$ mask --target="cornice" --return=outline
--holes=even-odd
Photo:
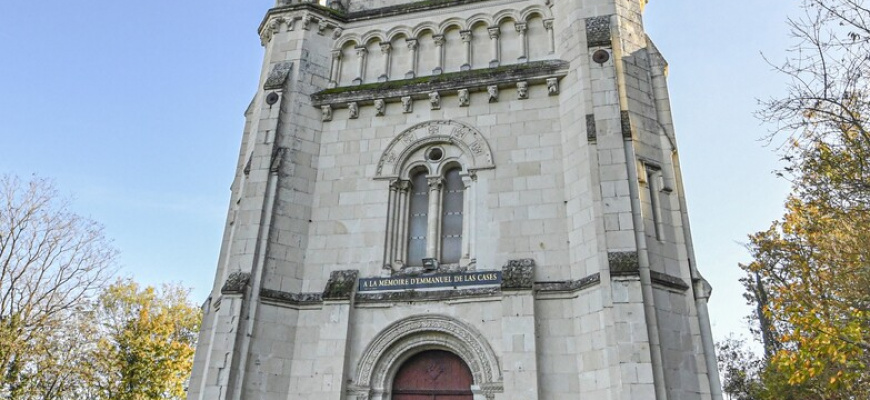
[[[428,99],[431,92],[440,92],[444,95],[462,89],[468,89],[472,91],[482,91],[493,85],[506,89],[520,81],[526,81],[530,84],[539,84],[546,83],[547,79],[564,77],[568,72],[569,62],[561,60],[547,60],[504,66],[495,68],[466,71],[409,79],[342,87],[320,91],[311,95],[312,105],[316,107],[330,105],[336,108],[346,107],[346,103],[357,102],[364,104],[372,103],[376,99],[385,99],[389,101],[395,101],[408,95],[414,99]]]

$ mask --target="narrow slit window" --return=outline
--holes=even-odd
[[[411,192],[409,202],[408,239],[408,254],[407,265],[412,266],[423,266],[422,260],[426,257],[429,197],[429,188],[425,171],[419,171],[411,177]]]
[[[442,215],[441,222],[441,262],[445,264],[454,264],[459,263],[461,257],[462,247],[463,210],[464,202],[464,184],[461,177],[459,168],[453,168],[446,172],[444,185]]]

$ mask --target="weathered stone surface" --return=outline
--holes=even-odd
[[[325,300],[348,300],[352,297],[353,293],[359,273],[359,270],[343,270],[331,272],[330,277],[323,292],[322,297]]]
[[[273,68],[264,84],[264,89],[267,90],[281,89],[285,85],[293,66],[293,62],[282,62],[273,66]]]
[[[244,293],[248,286],[250,280],[251,274],[246,272],[237,271],[230,274],[224,284],[221,290],[222,294],[237,294]]]
[[[609,268],[612,276],[630,276],[639,274],[639,264],[637,252],[632,251],[630,252],[608,252],[608,258]]]
[[[521,259],[517,260],[510,260],[502,268],[503,273],[502,290],[530,290],[533,288],[535,263],[534,259]]]

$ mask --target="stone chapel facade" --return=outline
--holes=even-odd
[[[259,88],[248,110],[214,289],[206,304],[188,399],[483,400],[576,399],[722,399],[706,304],[711,290],[695,265],[667,90],[667,64],[643,30],[643,0],[332,0],[322,5],[311,1],[279,0],[259,26],[265,56]]]

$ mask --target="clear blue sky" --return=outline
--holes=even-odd
[[[55,179],[61,192],[74,196],[74,210],[102,222],[121,251],[122,273],[150,285],[173,280],[192,288],[195,302],[204,301],[212,283],[243,123],[243,114],[256,88],[262,53],[256,29],[272,0],[35,1],[9,0],[0,4],[0,173],[34,174]],[[646,13],[647,30],[670,63],[670,86],[698,265],[715,289],[710,308],[717,340],[731,331],[746,332],[742,319],[746,314],[737,262],[749,260],[741,244],[748,233],[760,230],[781,215],[787,184],[770,173],[777,167],[777,155],[757,140],[767,132],[752,116],[757,100],[783,91],[782,78],[771,72],[759,53],[781,60],[787,42],[786,15],[798,11],[793,1],[771,0],[698,1],[694,0],[651,0]]]

